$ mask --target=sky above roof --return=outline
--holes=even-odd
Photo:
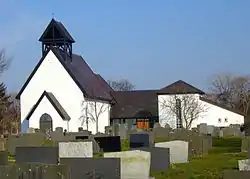
[[[73,46],[73,53],[82,55],[91,68],[105,79],[117,80],[123,78],[128,79],[139,89],[159,89],[173,82],[181,79],[203,90],[207,90],[210,77],[216,73],[229,72],[242,75],[249,74],[250,58],[250,0],[237,1],[233,0],[212,0],[208,1],[192,0],[188,1],[184,0],[160,0],[156,1],[148,0],[135,0],[119,1],[115,0],[81,1],[34,1],[30,0],[22,1],[6,0],[1,2],[0,21],[0,48],[5,48],[8,56],[12,58],[12,63],[9,69],[2,78],[11,92],[18,92],[41,57],[41,44],[37,41],[53,17],[64,24],[76,42]]]

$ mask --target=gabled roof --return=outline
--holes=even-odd
[[[63,41],[64,40],[68,42],[73,43],[75,42],[73,38],[61,22],[59,22],[54,19],[52,19],[42,35],[39,39],[39,41],[43,42],[49,40],[49,41],[53,39],[54,40],[56,41],[59,40]]]
[[[206,93],[201,90],[185,82],[185,81],[180,80],[178,81],[177,81],[161,89],[156,93],[161,94],[204,94]]]
[[[113,100],[112,96],[110,94],[109,87],[105,80],[101,81],[99,77],[94,73],[82,57],[78,55],[74,54],[72,54],[72,60],[70,61],[66,59],[66,56],[64,52],[56,48],[52,47],[49,49],[52,51],[68,73],[78,86],[86,97],[94,99],[107,101],[109,102]],[[36,72],[47,55],[49,51],[40,59],[40,60],[32,72],[19,92],[16,97],[19,100],[22,93]]]
[[[133,91],[114,91],[110,94],[116,99],[116,103],[112,106],[111,111],[111,119],[115,119],[124,118],[122,119],[128,118],[132,119],[134,118],[153,117],[157,117],[158,115],[158,108],[157,95],[156,90],[137,90]],[[147,115],[152,114],[149,116],[145,116],[147,113]]]
[[[213,105],[216,106],[217,106],[224,109],[232,112],[243,116],[247,116],[246,114],[236,109],[231,108],[227,106],[217,102],[211,99],[209,99],[205,97],[200,96],[202,97],[198,98],[203,101]]]
[[[47,98],[50,102],[61,117],[64,120],[68,120],[66,121],[70,120],[70,117],[58,101],[52,93],[44,91],[36,103],[32,108],[26,117],[26,120],[30,120],[29,119],[32,115],[36,109],[37,108],[44,97],[48,97]]]

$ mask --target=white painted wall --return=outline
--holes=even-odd
[[[69,132],[78,132],[78,127],[82,127],[80,118],[82,110],[82,101],[85,100],[82,92],[78,87],[57,58],[51,50],[47,55],[37,71],[36,72],[23,92],[20,97],[21,109],[21,116],[22,132],[26,132],[27,124],[26,117],[33,106],[37,101],[44,91],[52,92],[57,99],[63,107],[67,112],[71,118],[69,125]],[[53,126],[65,127],[64,123],[55,113],[54,109],[50,108],[48,104],[45,100],[37,110],[33,114],[29,121],[29,127],[37,127],[39,124],[39,120],[38,120],[43,113],[47,113],[53,117]],[[109,109],[100,117],[100,123],[99,131],[104,133],[104,125],[109,123]],[[94,126],[90,126],[89,130],[95,133],[95,128],[91,128]]]
[[[197,120],[193,121],[191,128],[196,127],[197,127],[198,124],[203,123],[207,123],[208,125],[212,125],[221,127],[223,126],[225,127],[230,125],[231,124],[243,124],[244,122],[244,116],[238,114],[220,107],[211,104],[203,101],[199,99],[199,95],[197,94],[192,94],[188,96],[192,96],[195,100],[196,99],[200,106],[204,106],[204,109],[202,113],[201,112]],[[175,129],[176,127],[176,115],[170,110],[166,108],[164,108],[162,104],[166,103],[170,104],[169,101],[172,101],[177,97],[181,99],[184,95],[158,95],[158,102],[159,122],[162,127],[164,127],[167,122],[170,126],[170,127]],[[225,118],[227,118],[228,122],[225,122]],[[221,122],[219,122],[219,118],[221,118]],[[189,94],[184,94],[187,95]]]

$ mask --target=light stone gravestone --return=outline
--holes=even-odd
[[[250,159],[245,159],[247,160],[238,160],[238,165],[239,171],[250,171]]]
[[[27,133],[35,133],[35,129],[33,128],[28,128],[27,131]]]
[[[133,150],[135,151],[114,152],[108,153],[104,153],[104,158],[120,158],[121,162],[121,179],[149,179],[150,170],[150,166],[151,156],[150,152],[143,151],[137,150]]]
[[[174,140],[176,141],[165,142],[159,143],[155,143],[155,147],[169,148],[170,152],[170,163],[187,163],[188,161],[188,149],[189,147],[188,142],[179,140]]]
[[[59,142],[59,158],[92,158],[93,156],[93,147],[92,142]]]

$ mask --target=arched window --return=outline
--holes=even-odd
[[[52,119],[50,115],[46,113],[44,113],[40,118],[40,131],[45,133],[47,130],[51,130],[52,132],[53,128],[53,123]]]

